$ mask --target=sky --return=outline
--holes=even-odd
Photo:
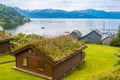
[[[77,10],[92,9],[102,10],[109,11],[120,11],[120,0],[0,0],[0,3],[8,6],[21,8],[22,9],[27,9],[31,10],[38,9],[60,9],[70,11]]]

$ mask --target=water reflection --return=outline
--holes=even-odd
[[[15,31],[17,28],[18,27],[21,25],[26,24],[24,23],[7,23],[5,24],[0,24],[0,27],[1,25],[3,29],[9,32],[13,31]],[[13,33],[14,32],[12,32],[12,33]]]
[[[13,23],[9,23],[5,24],[0,24],[5,30],[13,30],[14,28],[14,30],[19,26],[25,24],[23,23],[19,23],[11,24]]]

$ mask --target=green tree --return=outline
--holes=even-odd
[[[119,26],[117,35],[116,36],[111,42],[111,46],[113,46],[120,47],[120,26]]]
[[[30,21],[30,19],[29,19],[17,12],[14,8],[10,7],[0,4],[0,22],[11,23],[22,23]]]

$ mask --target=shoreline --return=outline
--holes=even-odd
[[[0,24],[16,24],[29,22],[31,21],[27,21],[25,22],[0,22]]]

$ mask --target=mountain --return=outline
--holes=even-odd
[[[0,4],[0,23],[13,23],[24,22],[29,21],[29,19],[17,12],[14,8],[10,7]]]
[[[55,9],[50,9],[36,10],[24,10],[17,8],[15,8],[18,12],[27,17],[32,18],[98,18],[113,19],[120,19],[120,12],[108,12],[100,10],[88,9],[86,10],[72,11],[59,10]]]
[[[89,9],[85,10],[82,10],[77,12],[86,13],[90,15],[94,15],[98,18],[115,18],[120,19],[120,12],[108,12],[100,10]],[[118,17],[118,15],[119,15],[119,16]]]

